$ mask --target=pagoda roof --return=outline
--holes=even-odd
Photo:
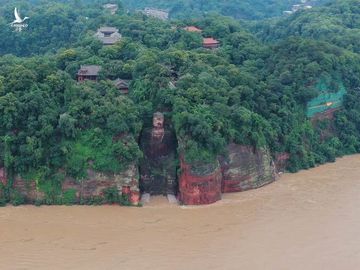
[[[115,86],[115,87],[120,88],[128,88],[129,86],[130,81],[128,80],[124,80],[122,79],[118,78],[113,82]]]
[[[209,38],[204,38],[203,40],[203,44],[208,45],[213,44],[217,44],[221,43],[217,40],[211,37]]]
[[[79,70],[77,74],[79,75],[96,76],[98,75],[100,70],[101,70],[101,66],[95,65],[82,65]]]
[[[190,32],[201,32],[203,31],[195,26],[188,26],[183,29]]]

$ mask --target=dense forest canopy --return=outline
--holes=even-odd
[[[291,9],[292,5],[302,3],[297,0],[230,0],[232,1],[224,0],[220,1],[216,0],[178,0],[174,1],[170,0],[145,0],[141,1],[135,0],[124,0],[123,2],[125,7],[131,10],[141,9],[147,7],[153,7],[167,10],[172,18],[186,18],[203,16],[210,12],[216,12],[222,15],[229,16],[239,19],[259,19],[273,17],[282,15],[283,11]],[[318,5],[327,2],[326,0],[318,0],[314,1],[309,1],[313,5]]]
[[[210,162],[223,152],[229,142],[269,148],[273,154],[290,153],[289,170],[294,171],[332,160],[338,155],[360,152],[360,66],[359,41],[360,21],[359,0],[334,1],[326,5],[268,21],[248,24],[213,13],[191,18],[163,21],[135,12],[128,13],[125,5],[131,5],[130,1],[116,1],[120,9],[113,15],[101,6],[107,1],[52,1],[48,0],[20,1],[0,0],[0,166],[5,166],[10,173],[35,178],[45,185],[56,186],[60,173],[82,180],[89,167],[98,171],[118,173],[142,157],[138,142],[141,130],[155,111],[162,111],[173,125],[179,144],[178,152],[189,161]],[[309,104],[322,95],[341,92],[341,109],[336,112],[333,120],[325,120],[315,125],[308,116]],[[222,11],[234,10],[227,5],[237,5],[239,1],[170,1],[175,5],[180,18],[197,12],[189,14],[186,6],[192,3],[202,4],[200,11],[214,10],[237,17]],[[122,39],[113,46],[105,46],[93,35],[100,26],[117,27],[122,35]],[[292,1],[265,1],[263,8],[267,10],[278,2],[282,3],[277,11],[262,11],[258,14],[245,6],[247,2],[241,1],[242,17],[257,18],[279,14]],[[100,65],[101,69],[98,82],[76,83],[76,74],[81,65]],[[21,32],[14,32],[9,24],[13,19],[13,9],[16,5],[23,16],[29,16],[28,27]],[[122,95],[111,81],[119,78],[131,81],[129,95]],[[220,41],[220,48],[213,50],[202,49],[203,37],[213,37]],[[184,27],[193,24],[204,31],[198,33],[185,31]],[[136,1],[151,6],[151,1]]]
[[[289,37],[290,36],[297,36],[319,40],[323,40],[336,45],[358,53],[360,52],[360,5],[359,1],[346,1],[338,0],[327,4],[321,8],[316,8],[303,12],[299,12],[283,20],[278,20],[273,23],[266,22],[261,24],[259,36],[264,40],[269,41],[273,41]]]

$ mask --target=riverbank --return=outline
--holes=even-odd
[[[360,154],[341,158],[335,163],[328,164],[295,174],[285,174],[277,182],[259,189],[241,193],[225,194],[222,201],[209,206],[183,207],[167,204],[166,199],[156,198],[142,208],[130,208],[114,206],[89,207],[83,206],[63,206],[43,207],[25,206],[0,208],[0,269],[159,269],[308,269],[346,270],[358,269],[360,262],[360,237],[358,230],[360,219]]]

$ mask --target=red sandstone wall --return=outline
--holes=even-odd
[[[4,184],[5,186],[7,182],[6,173],[5,175],[5,170],[4,168],[0,168],[0,183]]]
[[[266,149],[255,149],[249,146],[230,144],[228,147],[228,155],[219,157],[219,161],[218,166],[212,169],[209,164],[209,169],[205,168],[206,173],[197,173],[202,170],[195,165],[186,163],[181,159],[181,173],[179,181],[179,198],[181,202],[187,205],[191,205],[208,204],[213,203],[221,199],[221,192],[225,193],[230,192],[238,192],[256,188],[275,181],[276,177],[275,165],[271,157],[270,152]],[[286,160],[286,154],[280,157]]]
[[[33,203],[38,200],[41,200],[45,198],[45,194],[39,190],[36,186],[36,185],[35,181],[31,180],[25,180],[21,178],[19,176],[15,178],[13,182],[13,187],[14,189],[22,194],[26,200],[26,202]]]
[[[71,189],[75,189],[78,202],[81,199],[87,199],[99,196],[99,197],[103,197],[103,191],[108,188],[116,187],[120,194],[125,190],[129,196],[130,202],[135,205],[139,204],[140,196],[138,182],[138,174],[136,166],[130,166],[130,169],[118,175],[107,175],[94,172],[90,170],[88,172],[88,179],[81,181],[76,181],[76,179],[66,178],[62,184],[62,192]],[[28,203],[33,203],[38,200],[42,200],[45,198],[45,194],[37,187],[35,181],[29,180],[25,180],[18,176],[13,180],[13,188],[22,194]]]
[[[215,202],[221,199],[221,181],[222,179],[221,170],[219,166],[213,171],[211,173],[204,175],[198,175],[192,172],[192,165],[188,164],[181,158],[181,173],[179,181],[179,197],[181,202],[186,205],[193,205],[210,204]]]
[[[239,192],[260,187],[271,182],[275,181],[276,177],[274,163],[268,150],[264,149],[255,149],[250,146],[248,146],[233,144],[228,145],[228,155],[220,157],[219,158],[222,170],[223,177],[222,184],[222,193],[235,192]]]
[[[288,161],[290,157],[290,154],[286,152],[281,152],[283,153],[277,153],[275,156],[275,160],[276,172],[279,173],[284,172],[287,166]]]
[[[311,120],[312,123],[314,128],[317,128],[318,125],[325,120],[329,120],[327,127],[320,130],[320,140],[323,141],[334,136],[337,133],[335,125],[333,120],[334,120],[334,113],[342,108],[333,108],[335,109],[330,109],[322,113],[319,113],[314,116]]]

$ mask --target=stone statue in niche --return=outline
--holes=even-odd
[[[158,112],[155,112],[153,116],[153,125],[152,134],[152,138],[154,141],[155,142],[160,142],[163,140],[165,132],[164,127],[164,116],[162,113]]]
[[[140,186],[142,192],[154,195],[166,195],[171,194],[175,195],[177,191],[176,170],[176,159],[175,157],[177,144],[174,132],[169,127],[169,125],[165,125],[165,119],[163,114],[159,112],[153,113],[152,126],[153,127],[143,130],[140,142],[141,147],[144,153],[144,157],[140,164],[140,171],[141,175]]]

